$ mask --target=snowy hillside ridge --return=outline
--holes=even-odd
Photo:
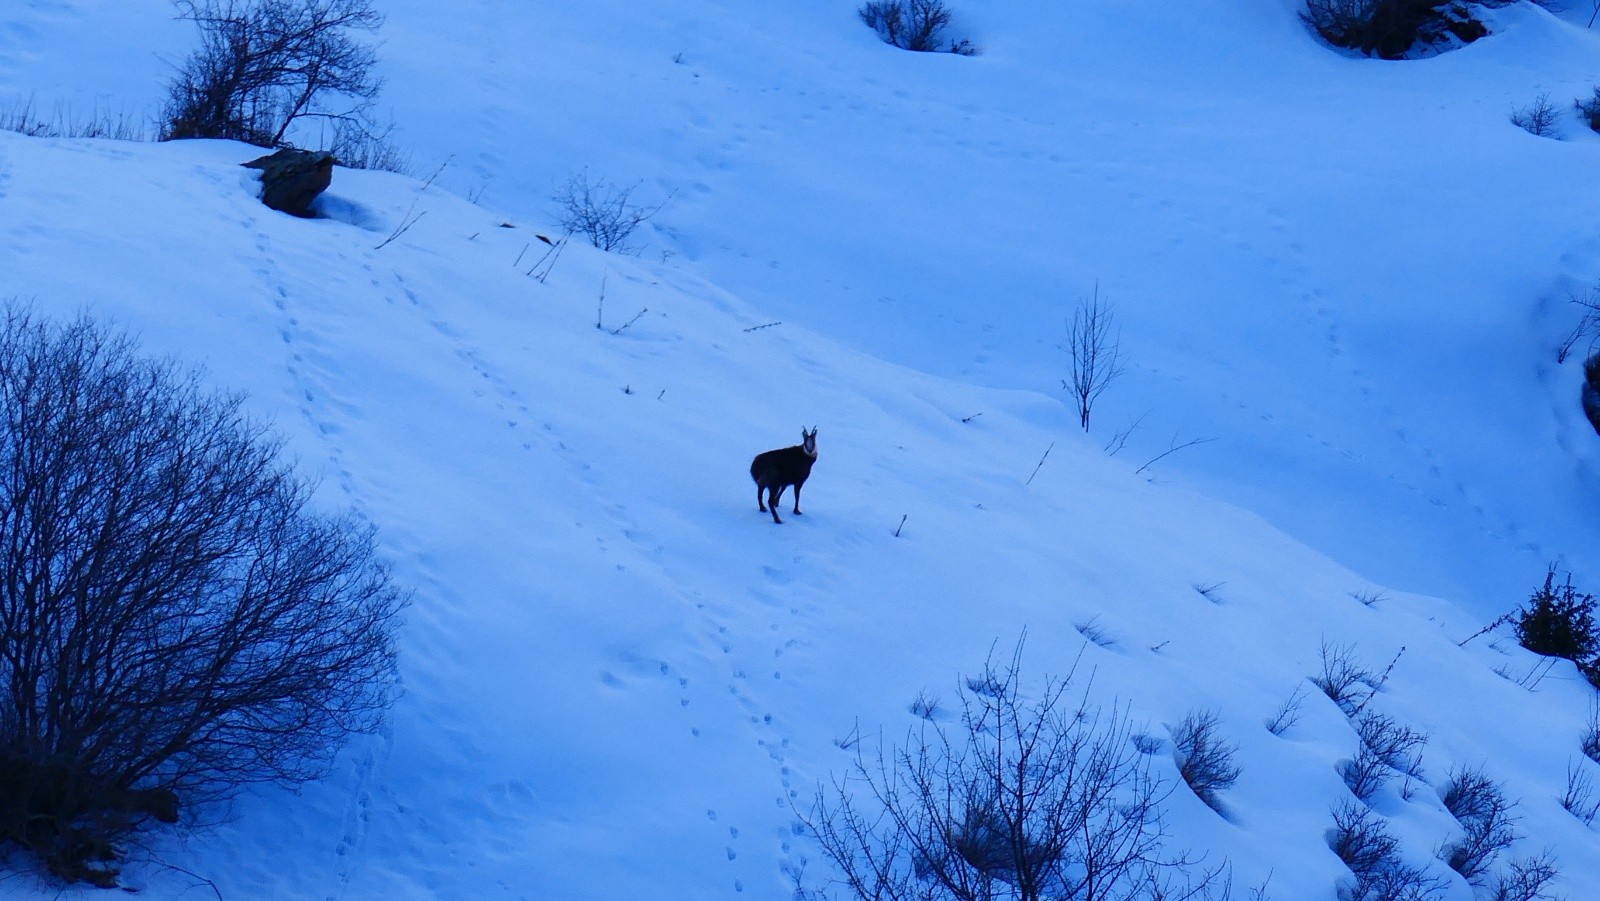
[[[1552,848],[1570,888],[1595,877],[1592,832],[1559,805],[1569,763],[1578,763],[1589,690],[1569,665],[1524,688],[1540,661],[1503,636],[1456,645],[1482,623],[1447,604],[1380,588],[1287,539],[1253,516],[1139,476],[1079,431],[1072,410],[1043,395],[967,387],[875,362],[792,326],[744,332],[771,319],[675,268],[572,248],[544,285],[511,265],[537,229],[392,175],[338,172],[325,220],[302,222],[260,208],[238,163],[254,149],[228,144],[123,145],[0,136],[8,217],[3,252],[13,291],[59,313],[81,309],[138,327],[148,348],[204,363],[220,385],[246,388],[334,498],[378,523],[398,579],[418,592],[400,641],[404,696],[384,737],[351,753],[334,778],[296,794],[261,791],[242,801],[224,825],[158,842],[152,854],[217,881],[226,895],[306,894],[345,884],[346,894],[611,896],[670,881],[684,897],[722,897],[736,884],[763,897],[788,897],[791,875],[817,854],[793,829],[794,811],[850,759],[834,742],[856,729],[896,731],[915,721],[907,705],[974,671],[986,646],[1028,630],[1032,680],[1082,653],[1099,699],[1124,703],[1145,732],[1161,737],[1194,709],[1215,709],[1241,769],[1223,819],[1193,796],[1174,795],[1168,815],[1176,844],[1230,860],[1242,885],[1272,876],[1272,897],[1326,897],[1344,871],[1323,838],[1359,741],[1347,716],[1304,682],[1320,673],[1323,642],[1349,648],[1361,669],[1388,673],[1370,707],[1430,738],[1409,801],[1393,783],[1374,800],[1415,863],[1455,833],[1439,798],[1453,766],[1481,765],[1521,806],[1524,851]],[[748,456],[786,434],[800,413],[825,424],[805,515],[775,526],[749,504]],[[653,311],[620,335],[594,326],[596,291],[605,277],[610,309]],[[145,891],[181,895],[185,880],[151,865]],[[1299,721],[1276,736],[1265,725],[1296,693]],[[414,206],[428,214],[396,242],[374,250]],[[1175,784],[1176,763],[1157,755],[1158,775]],[[1030,486],[1023,482],[1051,441],[1055,448]]]
[[[296,221],[260,207],[238,143],[133,144],[0,135],[0,290],[52,315],[90,314],[135,330],[147,350],[197,364],[276,424],[332,509],[351,506],[377,526],[397,580],[416,591],[398,642],[403,693],[384,732],[351,746],[326,781],[252,792],[201,829],[152,832],[124,879],[152,897],[270,897],[787,898],[831,873],[798,817],[853,763],[852,735],[898,740],[1025,632],[1024,699],[1077,662],[1093,703],[1125,712],[1152,773],[1173,789],[1162,810],[1172,846],[1230,863],[1238,892],[1327,900],[1356,876],[1329,841],[1364,828],[1395,840],[1378,862],[1436,881],[1445,901],[1475,897],[1446,859],[1483,822],[1449,796],[1480,772],[1520,834],[1486,871],[1490,880],[1547,851],[1562,874],[1550,893],[1576,901],[1600,883],[1593,810],[1594,693],[1570,664],[1538,658],[1484,625],[1525,600],[1551,562],[1593,590],[1600,448],[1579,404],[1583,354],[1555,359],[1578,311],[1566,300],[1600,282],[1599,200],[1582,191],[1600,144],[1570,112],[1556,141],[1519,131],[1509,113],[1539,95],[1586,97],[1600,81],[1595,35],[1527,3],[1496,10],[1492,36],[1443,56],[1389,63],[1332,52],[1298,20],[1297,4],[1207,0],[1156,9],[962,3],[963,26],[983,55],[909,54],[883,45],[852,7],[678,0],[645,17],[623,2],[436,5],[389,0],[379,67],[414,158],[451,161],[434,181],[339,170],[319,220]],[[0,97],[148,108],[189,37],[161,1],[56,0],[0,9]],[[551,190],[584,169],[670,201],[635,258],[571,244],[541,281],[527,267],[551,225]],[[1065,319],[1096,284],[1115,306],[1129,365],[1084,434],[1061,389]],[[794,442],[801,425],[821,431],[802,515],[774,524],[749,501],[752,455]],[[1239,775],[1208,804],[1181,785],[1178,737],[1209,716]],[[19,860],[0,897],[58,894]],[[1136,472],[1175,441],[1210,440]],[[1106,443],[1140,422],[1115,456]]]

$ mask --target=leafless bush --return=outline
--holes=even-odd
[[[1593,352],[1595,345],[1594,337],[1600,334],[1600,291],[1591,290],[1587,296],[1580,297],[1575,295],[1570,295],[1570,302],[1582,309],[1578,321],[1557,346],[1557,364],[1563,364],[1577,344],[1585,339],[1589,339],[1587,352]],[[1600,115],[1600,105],[1596,106],[1596,115]],[[1597,98],[1600,98],[1600,89],[1597,89]]]
[[[1566,788],[1561,799],[1562,807],[1587,826],[1592,826],[1595,820],[1600,814],[1600,800],[1596,799],[1592,778],[1580,763],[1573,761],[1568,765]]]
[[[807,822],[838,874],[829,889],[811,893],[814,898],[845,897],[891,901],[1029,901],[1049,898],[1115,901],[1204,898],[1226,886],[1220,868],[1202,872],[1194,860],[1168,853],[1160,806],[1167,793],[1148,769],[1148,759],[1134,749],[1125,715],[1091,706],[1086,696],[1068,699],[1072,676],[1047,682],[1037,700],[1026,701],[1020,692],[1018,655],[1007,664],[987,663],[983,674],[965,682],[987,690],[961,692],[959,726],[924,723],[899,746],[868,755],[859,748],[852,773],[821,792]]]
[[[1515,859],[1509,865],[1508,872],[1497,876],[1489,894],[1489,901],[1553,901],[1557,897],[1544,891],[1559,874],[1553,857],[1546,852],[1532,857]]]
[[[1333,811],[1334,824],[1328,835],[1329,846],[1355,877],[1339,887],[1339,901],[1426,901],[1440,896],[1447,887],[1442,881],[1422,869],[1406,863],[1399,854],[1399,843],[1386,829],[1381,818],[1362,805],[1346,802]]]
[[[262,146],[281,146],[295,122],[309,117],[362,123],[380,84],[373,72],[377,57],[371,47],[357,40],[351,32],[376,32],[384,19],[367,0],[175,0],[181,18],[197,23],[202,43],[180,66],[169,86],[161,139],[190,138],[234,139]]]
[[[1358,711],[1375,692],[1374,684],[1378,678],[1354,659],[1354,646],[1342,644],[1331,644],[1324,639],[1319,648],[1321,672],[1309,678],[1315,685],[1349,716]]]
[[[1461,767],[1451,774],[1448,787],[1442,798],[1444,805],[1462,826],[1464,833],[1459,840],[1449,843],[1440,849],[1440,858],[1470,883],[1480,886],[1494,860],[1520,837],[1515,829],[1514,805],[1505,798],[1502,787],[1476,768]]]
[[[1591,130],[1600,131],[1600,87],[1596,87],[1591,98],[1576,100],[1574,105],[1583,117],[1585,122]],[[1600,2],[1596,2],[1595,9],[1600,12]]]
[[[331,134],[326,142],[326,149],[333,154],[340,165],[354,169],[387,171],[402,174],[410,174],[410,161],[393,140],[393,124],[379,128],[364,120],[338,120],[333,123]]]
[[[1510,118],[1512,123],[1536,136],[1550,136],[1554,134],[1559,112],[1547,93],[1541,93],[1528,107],[1514,109]]]
[[[1303,685],[1296,687],[1280,706],[1272,717],[1266,723],[1266,727],[1272,734],[1281,736],[1284,732],[1298,723],[1301,717],[1301,707],[1304,697]]]
[[[1341,774],[1350,790],[1358,798],[1366,802],[1396,774],[1405,777],[1408,792],[1411,780],[1421,780],[1421,750],[1428,740],[1425,734],[1400,725],[1391,718],[1366,710],[1353,720],[1360,742],[1356,756],[1342,767]]]
[[[1215,810],[1220,809],[1217,794],[1235,784],[1242,770],[1232,762],[1238,747],[1219,736],[1219,722],[1215,711],[1199,711],[1188,714],[1173,731],[1172,740],[1177,757],[1180,776],[1200,800]]]
[[[51,326],[13,308],[0,323],[0,685],[0,840],[27,848],[61,879],[113,885],[120,843],[150,819],[166,821],[255,781],[296,781],[316,776],[348,733],[376,728],[390,700],[394,661],[391,631],[402,597],[374,556],[372,533],[349,518],[325,518],[309,510],[310,489],[278,460],[278,443],[242,414],[239,398],[205,393],[195,376],[135,355],[130,341],[86,319]]]
[[[638,248],[629,244],[629,240],[638,227],[660,212],[666,202],[652,207],[635,204],[631,198],[638,185],[620,188],[601,179],[591,182],[587,170],[582,170],[559,189],[552,199],[557,203],[559,222],[567,233],[582,236],[598,249],[609,252],[636,253]]]
[[[1074,629],[1087,640],[1101,648],[1110,649],[1117,646],[1117,639],[1108,632],[1104,626],[1100,624],[1098,615],[1086,621],[1074,624]]]
[[[1439,0],[1308,0],[1301,17],[1331,44],[1387,59],[1400,58],[1419,41],[1435,37],[1443,25],[1437,8],[1442,5]]]
[[[948,39],[947,33],[954,14],[942,0],[871,0],[859,8],[858,13],[864,22],[878,34],[883,41],[893,46],[917,52],[949,52],[961,55],[973,55],[978,51],[968,39]]]
[[[1596,763],[1600,763],[1600,701],[1591,699],[1588,721],[1584,731],[1580,738],[1580,747],[1585,756]]]
[[[940,699],[937,696],[922,690],[909,706],[909,712],[922,719],[933,720],[942,716],[943,711]]]
[[[1114,315],[1111,305],[1099,297],[1097,284],[1091,298],[1081,301],[1068,325],[1067,346],[1070,359],[1070,378],[1062,382],[1075,400],[1081,426],[1088,432],[1092,409],[1098,398],[1123,372],[1119,335],[1114,333]]]

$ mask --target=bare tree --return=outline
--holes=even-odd
[[[1069,700],[1072,676],[1047,681],[1036,701],[1023,699],[1019,682],[1020,646],[1008,664],[989,661],[980,677],[966,680],[960,691],[960,724],[946,728],[937,720],[922,722],[902,746],[867,754],[858,743],[853,771],[821,792],[807,823],[839,874],[832,885],[842,896],[874,901],[1118,901],[1205,898],[1226,886],[1221,867],[1200,870],[1195,860],[1168,852],[1160,807],[1170,790],[1148,771],[1148,759],[1135,749],[1125,714],[1092,706],[1085,695]],[[838,897],[834,893],[813,892],[814,898]]]
[[[183,812],[256,781],[298,781],[317,775],[348,733],[375,729],[393,696],[393,621],[404,600],[375,556],[372,532],[349,517],[322,517],[309,510],[310,488],[278,460],[278,443],[241,413],[239,397],[205,393],[195,376],[135,355],[130,340],[85,319],[53,326],[12,308],[0,320],[0,703],[0,838],[30,850],[59,878],[113,885],[120,843],[151,818],[175,823]]]
[[[1123,371],[1119,334],[1114,334],[1114,315],[1111,305],[1100,297],[1097,284],[1091,298],[1081,301],[1068,325],[1067,346],[1071,363],[1071,380],[1063,380],[1063,386],[1074,396],[1083,429],[1088,432],[1092,409],[1098,398]]]
[[[372,48],[353,37],[352,31],[376,32],[384,19],[367,0],[175,0],[181,17],[198,24],[202,44],[184,61],[171,83],[163,121],[162,139],[225,138],[265,146],[282,146],[293,124],[304,118],[320,118],[365,125],[366,111],[381,86],[372,71],[377,60]],[[344,98],[341,107],[329,106],[335,98]]]

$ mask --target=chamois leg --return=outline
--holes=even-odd
[[[769,489],[768,502],[768,507],[773,517],[775,523],[781,524],[783,520],[779,517],[778,508],[783,490],[783,486],[775,486]]]
[[[767,490],[765,486],[758,482],[757,483],[757,491],[758,507],[761,512],[767,512],[767,508],[764,502],[763,497],[764,492]]]
[[[794,504],[793,513],[796,515],[802,515],[800,508],[800,495],[801,485],[797,483],[794,487]]]

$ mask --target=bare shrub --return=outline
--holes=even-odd
[[[381,85],[373,72],[377,57],[372,48],[356,39],[352,32],[375,32],[384,20],[368,0],[175,0],[181,17],[198,24],[202,43],[180,66],[169,86],[161,139],[227,138],[267,147],[284,145],[292,125],[305,118],[321,118],[361,124]]]
[[[1405,777],[1407,793],[1412,780],[1421,780],[1421,750],[1428,740],[1425,734],[1400,725],[1391,718],[1367,710],[1355,718],[1353,724],[1361,741],[1357,754],[1341,768],[1341,775],[1352,793],[1363,801],[1368,800],[1396,774]]]
[[[1295,688],[1266,723],[1267,730],[1274,735],[1280,736],[1299,722],[1302,715],[1301,708],[1304,697],[1303,685]]]
[[[942,704],[938,697],[924,690],[912,701],[908,708],[909,712],[922,719],[933,720],[940,718],[943,714]]]
[[[1420,41],[1435,34],[1430,28],[1439,26],[1439,0],[1308,0],[1301,17],[1330,44],[1387,59],[1398,59]]]
[[[1583,117],[1585,122],[1592,130],[1600,131],[1600,87],[1595,87],[1592,98],[1575,100],[1575,106]],[[1600,11],[1600,1],[1595,4],[1596,11]]]
[[[1564,362],[1579,342],[1588,339],[1587,353],[1592,353],[1595,346],[1594,337],[1600,333],[1600,291],[1591,290],[1587,296],[1569,295],[1570,302],[1582,309],[1578,321],[1557,346],[1556,362],[1560,364]],[[1596,115],[1600,115],[1600,99],[1597,99]],[[1597,89],[1597,97],[1600,97],[1600,89]]]
[[[1238,747],[1219,736],[1219,719],[1214,711],[1199,711],[1188,714],[1172,732],[1172,741],[1177,756],[1180,776],[1200,800],[1215,810],[1220,809],[1217,793],[1233,786],[1242,771],[1233,762]]]
[[[1497,876],[1489,893],[1489,901],[1555,901],[1556,896],[1546,893],[1546,888],[1560,875],[1554,859],[1548,852],[1531,857],[1515,859],[1509,864],[1508,871]]]
[[[1580,747],[1585,756],[1596,763],[1600,763],[1600,701],[1591,699],[1588,721],[1584,731],[1580,737]]]
[[[875,31],[884,42],[899,48],[919,52],[949,52],[961,55],[973,55],[978,51],[969,40],[948,38],[947,34],[953,19],[953,13],[943,0],[869,0],[858,9],[858,13],[865,24]]]
[[[1458,840],[1447,844],[1440,849],[1440,858],[1470,883],[1480,886],[1495,859],[1518,839],[1512,809],[1516,806],[1505,798],[1502,786],[1490,779],[1479,769],[1461,766],[1450,775],[1448,787],[1441,798],[1445,806],[1463,828],[1465,834]]]
[[[394,664],[392,625],[403,599],[374,555],[372,531],[349,517],[324,517],[310,510],[310,488],[278,460],[279,443],[242,414],[240,397],[207,394],[196,376],[136,355],[130,340],[85,319],[53,326],[11,309],[0,324],[0,740],[0,840],[27,848],[61,879],[113,885],[120,844],[149,819],[169,822],[252,781],[301,781],[318,775],[349,733],[376,729],[391,698]]]
[[[1543,92],[1530,105],[1513,110],[1510,119],[1512,123],[1536,136],[1553,136],[1558,119],[1558,111],[1549,94]]]
[[[1592,778],[1580,762],[1573,761],[1568,764],[1566,787],[1561,800],[1562,807],[1587,826],[1593,826],[1595,820],[1600,814],[1600,800],[1596,796]]]
[[[1074,629],[1087,640],[1103,649],[1111,649],[1116,647],[1118,643],[1116,638],[1110,634],[1104,626],[1099,623],[1099,617],[1095,616],[1086,621],[1074,624]]]
[[[1362,805],[1346,802],[1333,811],[1334,823],[1327,836],[1329,846],[1352,873],[1353,878],[1338,887],[1339,901],[1427,901],[1441,896],[1447,886],[1443,881],[1404,861],[1399,854],[1399,842],[1386,830],[1381,818]]]
[[[634,203],[631,196],[639,184],[622,189],[602,179],[591,181],[586,169],[571,177],[551,198],[557,203],[559,223],[567,233],[582,236],[602,252],[635,253],[639,250],[628,241],[639,226],[651,219],[664,208],[665,202],[652,207]]]
[[[1319,648],[1321,672],[1309,678],[1315,685],[1349,716],[1359,710],[1376,690],[1373,686],[1377,678],[1373,673],[1355,660],[1353,646],[1345,644],[1331,644],[1324,639]]]
[[[1202,872],[1194,860],[1168,852],[1160,806],[1167,793],[1133,745],[1126,716],[1091,705],[1086,695],[1070,700],[1072,676],[1046,682],[1036,701],[1024,700],[1019,684],[1019,653],[1006,664],[986,663],[983,675],[965,680],[969,689],[961,692],[959,725],[920,724],[901,745],[869,755],[859,747],[852,772],[821,791],[806,822],[838,874],[828,889],[810,893],[813,898],[842,897],[879,901],[962,901],[1061,898],[1107,901],[1202,898],[1226,887],[1220,868]]]
[[[326,141],[326,149],[333,154],[340,165],[354,169],[386,171],[407,175],[411,174],[410,160],[393,139],[393,124],[378,128],[365,121],[339,120],[334,122],[331,134]]]
[[[1097,284],[1091,297],[1080,302],[1068,326],[1066,342],[1070,360],[1070,377],[1062,383],[1075,400],[1081,426],[1088,432],[1092,409],[1098,398],[1123,372],[1119,335],[1114,332],[1114,315],[1111,304],[1099,297]]]

